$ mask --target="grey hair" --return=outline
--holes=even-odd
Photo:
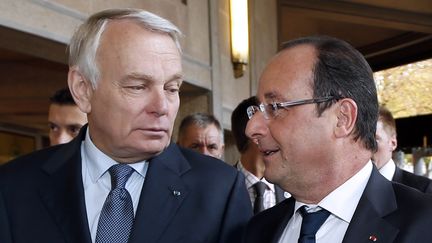
[[[189,126],[194,125],[200,128],[205,128],[210,125],[215,125],[215,126],[219,132],[222,145],[223,144],[225,144],[224,139],[224,132],[220,122],[218,121],[216,117],[210,114],[204,113],[194,113],[185,117],[181,122],[179,128],[178,136],[178,140],[180,140],[184,135],[185,137],[186,130]]]
[[[69,55],[69,67],[77,66],[84,77],[90,81],[93,88],[96,88],[98,79],[100,75],[96,58],[96,54],[99,47],[101,37],[109,21],[126,19],[134,21],[139,24],[144,28],[151,31],[169,35],[175,43],[180,53],[182,52],[179,39],[182,35],[181,31],[173,24],[169,21],[152,13],[139,9],[125,8],[127,9],[109,9],[94,14],[87,19],[77,30],[74,34],[68,47]]]

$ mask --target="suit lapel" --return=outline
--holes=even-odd
[[[396,166],[396,169],[394,174],[392,180],[393,181],[397,182],[402,183],[403,177],[403,173],[401,169]]]
[[[384,217],[397,209],[397,205],[395,196],[391,182],[382,177],[374,166],[374,168],[370,178],[349,225],[343,241],[345,243],[352,243],[371,242],[370,237],[376,238],[378,242],[384,243],[387,242],[393,242],[396,237],[399,230],[385,220]]]
[[[50,160],[46,162],[42,168],[48,177],[46,185],[40,187],[39,192],[42,201],[64,235],[67,242],[76,242],[91,243],[86,211],[82,181],[80,145],[85,133],[85,127],[71,143],[64,145],[52,156]]]
[[[150,160],[149,167],[141,193],[130,242],[157,242],[160,237],[171,220],[174,216],[183,201],[188,196],[188,191],[181,178],[181,175],[190,169],[190,166],[176,145],[171,144],[163,153]]]
[[[275,230],[275,234],[273,234],[274,236],[271,242],[274,243],[278,243],[280,238],[282,235],[289,221],[293,215],[294,214],[295,200],[292,196],[282,203],[286,204],[284,205],[278,205],[280,206],[287,209],[286,210],[285,212],[285,209],[281,212],[282,216],[284,214],[286,215],[283,217],[281,222],[280,222]],[[287,213],[283,213],[286,212],[288,212]]]

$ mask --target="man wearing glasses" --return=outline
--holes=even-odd
[[[432,221],[432,199],[414,189],[386,180],[373,165],[370,159],[377,148],[375,134],[378,111],[377,95],[371,69],[362,55],[346,42],[334,38],[317,36],[302,38],[286,43],[283,48],[271,61],[265,69],[260,79],[257,96],[261,104],[247,108],[249,120],[246,130],[247,135],[257,144],[264,158],[266,169],[264,174],[267,180],[278,185],[292,194],[291,198],[257,215],[249,222],[244,242],[318,242],[432,242],[432,233],[428,228]]]

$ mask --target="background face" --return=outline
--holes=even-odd
[[[395,149],[397,145],[396,136],[396,135],[391,133],[388,129],[386,129],[383,123],[379,120],[377,123],[376,138],[378,146],[377,152],[374,154],[372,159],[378,168],[378,169],[385,165],[392,157],[392,153]]]
[[[48,124],[49,128],[49,134],[50,144],[54,145],[66,143],[72,140],[78,133],[80,129],[83,125],[87,123],[87,115],[80,110],[78,106],[72,105],[65,105],[51,104],[49,108]]]
[[[188,148],[192,149],[200,153],[220,159],[222,157],[224,150],[224,145],[222,140],[221,142],[221,135],[219,131],[215,125],[211,124],[204,128],[193,125],[188,126],[180,140],[178,141],[179,145]]]
[[[122,20],[109,23],[101,38],[101,42],[97,53],[97,57],[100,74],[97,87],[93,92],[90,99],[89,126],[91,139],[97,147],[119,162],[129,163],[148,159],[160,153],[170,142],[174,122],[179,106],[179,90],[182,80],[182,71],[180,54],[174,42],[168,35],[147,31],[140,26],[128,20]]]

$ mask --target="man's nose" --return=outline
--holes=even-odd
[[[168,111],[168,99],[165,93],[165,90],[155,90],[153,93],[151,104],[151,111],[155,113],[159,116],[161,116],[167,113]]]
[[[256,112],[247,123],[247,125],[245,131],[246,135],[253,141],[255,141],[260,138],[266,134],[268,129],[266,123],[266,121],[262,112]]]
[[[212,155],[208,152],[210,151],[205,147],[207,146],[202,146],[199,148],[200,152],[201,153],[207,155]]]
[[[61,132],[55,140],[54,143],[57,144],[62,144],[67,143],[73,139],[73,136],[69,134],[65,131],[64,131],[62,132]]]

